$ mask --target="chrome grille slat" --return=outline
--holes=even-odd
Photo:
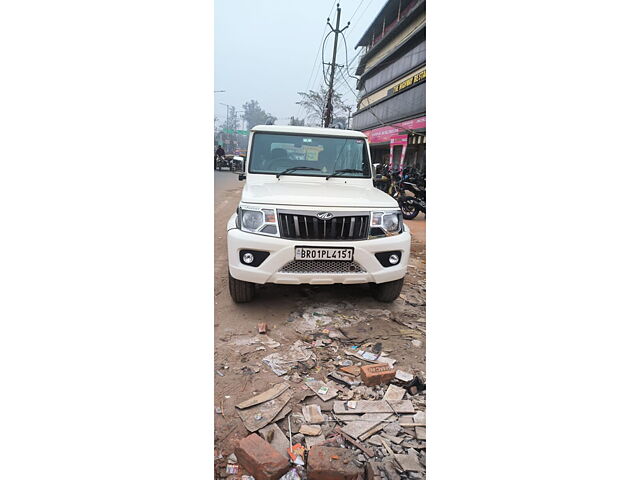
[[[280,224],[280,231],[283,238],[294,239],[323,240],[360,240],[368,238],[369,230],[369,215],[359,212],[346,213],[341,215],[337,214],[332,218],[328,220],[319,219],[314,212],[305,213],[296,211],[278,211],[278,220]]]
[[[299,228],[298,217],[296,216],[293,217],[294,223],[296,236],[299,238],[300,238],[300,232]]]

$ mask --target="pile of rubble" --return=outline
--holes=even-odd
[[[424,372],[395,366],[399,362],[384,351],[383,342],[366,342],[370,336],[364,320],[372,315],[390,317],[387,310],[358,312],[348,315],[316,308],[306,311],[295,320],[295,329],[303,337],[294,342],[288,350],[275,351],[262,358],[262,363],[283,380],[262,393],[255,394],[235,405],[235,412],[250,434],[239,441],[232,454],[216,457],[216,478],[270,480],[325,480],[422,479],[425,475],[425,409]],[[265,334],[266,326],[260,325],[261,335],[242,340],[240,347],[255,351],[265,350],[264,346],[281,346]],[[416,347],[423,344],[424,328],[407,320],[399,323],[407,328],[398,330]]]

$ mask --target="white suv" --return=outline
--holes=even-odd
[[[333,129],[273,125],[254,127],[251,131],[246,165],[239,178],[246,181],[237,211],[228,221],[227,234],[230,294],[235,302],[247,302],[253,300],[256,284],[353,284],[370,283],[376,300],[387,302],[395,300],[401,291],[410,253],[410,232],[402,221],[402,215],[397,203],[392,197],[374,187],[369,149],[366,137],[362,132]]]

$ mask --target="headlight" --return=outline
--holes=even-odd
[[[382,225],[384,229],[388,232],[398,232],[400,224],[399,214],[395,213],[391,214],[385,214],[383,217]]]
[[[275,212],[273,209],[262,209],[258,207],[238,207],[239,228],[243,231],[264,234],[274,236],[278,236],[278,230]]]
[[[263,225],[264,221],[264,215],[262,211],[242,210],[242,220],[241,222],[243,229],[250,231],[256,231],[259,227]]]
[[[385,235],[394,235],[402,232],[402,214],[398,211],[394,211],[390,212],[373,212],[371,218],[371,234],[374,236],[380,236],[383,231]]]

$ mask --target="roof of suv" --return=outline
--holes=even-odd
[[[366,136],[363,132],[351,130],[347,130],[332,128],[311,127],[303,126],[275,125],[257,125],[250,130],[253,132],[286,133],[294,134],[319,135],[341,137],[347,137],[366,138]]]

